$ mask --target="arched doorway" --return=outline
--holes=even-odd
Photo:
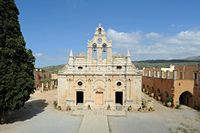
[[[179,98],[179,103],[183,105],[186,105],[192,107],[192,102],[193,98],[192,100],[192,94],[190,92],[186,91],[182,93]]]

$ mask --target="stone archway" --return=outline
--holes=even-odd
[[[192,94],[188,91],[186,91],[182,93],[179,98],[179,103],[183,105],[185,105],[191,107],[193,106],[193,99]]]

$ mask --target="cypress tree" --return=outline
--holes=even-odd
[[[32,54],[32,50],[26,49],[24,39],[21,31],[20,30],[20,25],[18,19],[19,12],[17,8],[14,0],[0,0],[0,119],[1,123],[5,122],[5,115],[8,111],[13,110],[19,109],[19,108],[24,106],[25,102],[30,98],[30,94],[34,92],[34,76],[33,74],[35,58]]]

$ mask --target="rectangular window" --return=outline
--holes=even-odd
[[[118,66],[115,68],[119,69],[122,69],[122,66]]]
[[[198,73],[193,73],[193,79],[196,80],[198,79],[197,74]]]
[[[80,70],[84,68],[81,66],[78,67],[79,71]]]

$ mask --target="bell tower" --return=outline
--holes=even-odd
[[[110,41],[107,40],[106,33],[104,30],[104,29],[99,23],[98,27],[97,27],[92,40],[88,41],[88,48],[87,59],[89,64],[92,63],[96,62],[98,64],[103,64],[101,63],[106,62],[108,64],[112,62],[112,43],[111,39]]]

